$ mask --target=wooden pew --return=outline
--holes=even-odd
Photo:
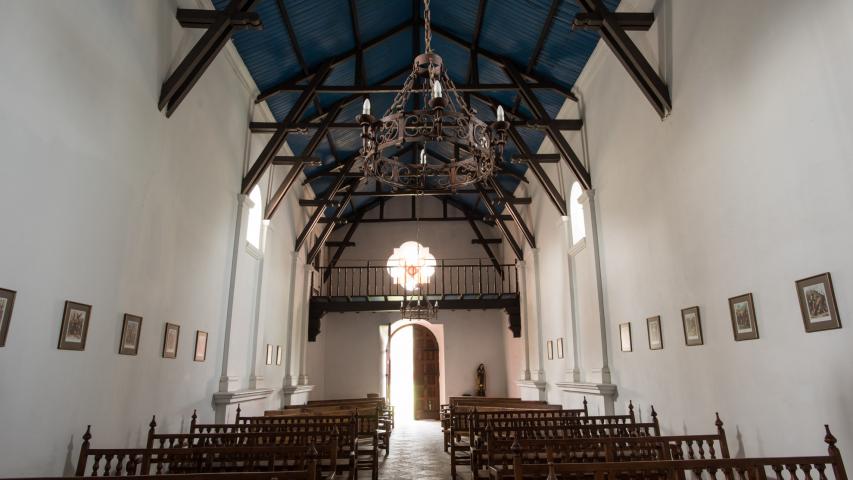
[[[717,430],[716,434],[663,436],[620,437],[559,438],[553,439],[522,439],[520,434],[510,438],[493,436],[488,438],[485,458],[481,464],[487,469],[494,467],[494,474],[502,478],[513,478],[513,462],[516,451],[522,452],[522,462],[526,464],[545,463],[578,463],[704,459],[729,458],[729,451],[723,424],[717,414],[715,424]]]
[[[79,477],[90,476],[109,476],[120,477],[146,475],[254,472],[296,472],[297,477],[302,476],[311,480],[318,480],[317,464],[319,455],[317,450],[311,446],[234,446],[216,447],[198,446],[178,448],[138,448],[96,449],[91,447],[91,425],[84,434],[75,475]]]
[[[237,472],[215,473],[183,474],[164,474],[136,475],[131,478],[142,480],[249,480],[308,480],[312,478],[307,470],[299,471],[259,472]],[[26,480],[67,480],[69,478],[85,478],[87,477],[26,477]],[[97,478],[104,480],[125,480],[127,476],[101,475]],[[25,480],[22,478],[16,480]]]
[[[709,480],[766,480],[771,477],[778,480],[827,479],[827,473],[831,472],[835,480],[847,480],[846,470],[834,436],[830,432],[829,427],[825,425],[826,433],[824,440],[828,445],[828,454],[823,456],[697,459],[648,461],[584,463],[556,463],[552,462],[533,464],[523,463],[523,451],[519,446],[513,454],[513,480],[523,480],[535,478],[593,478],[597,480],[680,480],[687,478],[699,478]],[[490,478],[497,480],[506,477],[494,467],[489,467]]]

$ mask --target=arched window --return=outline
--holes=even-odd
[[[572,238],[573,244],[575,244],[585,237],[585,228],[584,207],[579,201],[580,196],[582,195],[583,191],[578,182],[576,182],[571,186],[570,197],[570,209],[572,233]]]
[[[262,226],[263,212],[262,195],[259,186],[255,186],[248,198],[253,202],[253,206],[250,210],[248,216],[248,224],[246,236],[247,242],[257,249],[260,249],[261,228]]]

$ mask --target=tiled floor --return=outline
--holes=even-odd
[[[450,480],[450,469],[449,456],[443,452],[441,427],[439,421],[412,421],[397,423],[391,437],[390,453],[388,457],[380,457],[380,469],[379,476],[380,480]],[[470,471],[465,467],[460,475],[460,479],[471,479]]]

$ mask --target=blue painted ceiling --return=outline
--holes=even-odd
[[[303,73],[299,54],[311,72],[326,61],[356,48],[350,0],[261,0],[256,9],[265,25],[261,31],[245,30],[234,34],[234,43],[262,93]],[[385,85],[401,86],[415,55],[423,49],[422,5],[420,1],[394,0],[354,0],[361,43],[367,43],[404,24],[403,29],[363,53],[367,84],[374,84],[405,70]],[[480,49],[511,60],[523,71],[528,66],[545,25],[553,0],[487,0],[479,42]],[[580,7],[572,0],[561,0],[555,21],[531,70],[535,75],[566,87],[574,85],[600,37],[594,32],[571,29],[571,22]],[[476,28],[479,0],[431,0],[432,25],[470,43]],[[323,159],[324,165],[306,170],[307,175],[330,170],[339,162],[358,151],[361,142],[359,130],[332,130],[333,145],[324,140],[314,155]],[[441,55],[452,79],[458,84],[466,83],[470,51],[437,32],[433,32],[432,49]],[[511,106],[515,103],[515,92],[484,93],[486,100],[472,97],[471,102],[483,121],[492,121],[494,116],[488,100]],[[324,86],[356,85],[356,63],[354,57],[333,68]],[[510,83],[501,66],[481,55],[478,60],[480,83]],[[283,121],[298,97],[298,93],[280,93],[266,100],[277,121]],[[564,96],[552,90],[536,89],[536,94],[550,115],[555,116],[565,100]],[[393,100],[393,94],[370,94],[374,112],[383,112]],[[520,133],[533,150],[537,149],[544,137],[543,132],[521,128]],[[351,122],[360,111],[362,102],[358,101],[343,109],[336,121]],[[297,155],[301,152],[313,132],[306,135],[290,135],[287,142]],[[519,181],[517,177],[502,175],[497,178],[505,189],[513,192]],[[476,195],[460,194],[456,199],[485,212]],[[325,93],[318,96],[323,108],[348,95]],[[332,180],[326,177],[311,183],[316,193],[324,192]],[[527,167],[507,163],[506,169],[523,176]],[[417,20],[418,52],[413,51],[413,15]],[[371,201],[371,197],[358,197],[349,208],[357,208]],[[532,117],[529,107],[522,101],[517,111],[522,115]],[[282,8],[286,9],[293,31],[288,32],[283,19]],[[510,142],[505,153],[506,160],[518,152]],[[604,0],[607,8],[616,9],[620,0]],[[213,0],[217,9],[224,9],[229,0]],[[317,112],[313,104],[305,113],[306,118]],[[449,156],[451,152],[432,147]],[[296,45],[289,39],[292,32]]]

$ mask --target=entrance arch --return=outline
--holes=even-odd
[[[439,419],[440,404],[444,396],[443,325],[435,325],[425,321],[400,320],[389,326],[388,331],[385,365],[386,373],[386,395],[397,410],[398,417],[402,419]]]

